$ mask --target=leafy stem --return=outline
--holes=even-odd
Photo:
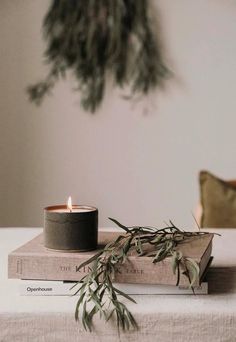
[[[109,219],[124,230],[124,234],[119,235],[115,240],[109,243],[100,251],[92,257],[80,265],[79,269],[89,265],[89,273],[84,276],[81,281],[74,285],[77,289],[74,294],[79,294],[79,299],[76,306],[75,315],[76,321],[81,320],[85,330],[91,331],[93,326],[93,318],[95,314],[99,314],[105,321],[115,320],[118,330],[122,329],[124,331],[131,329],[138,329],[137,322],[128,308],[122,301],[122,298],[132,302],[136,303],[134,299],[114,286],[115,274],[119,271],[118,266],[125,263],[129,257],[131,250],[133,254],[149,256],[151,261],[155,264],[170,256],[171,260],[172,271],[176,276],[176,285],[179,284],[181,275],[186,276],[192,289],[199,276],[200,270],[196,261],[183,255],[177,247],[191,238],[207,234],[206,232],[187,232],[182,230],[177,227],[170,221],[169,225],[163,228],[134,226],[130,227],[125,226],[113,218]],[[151,251],[146,248],[147,246],[151,247]]]
[[[68,73],[73,75],[76,81],[76,88],[81,94],[81,104],[84,109],[93,113],[98,109],[102,102],[106,88],[108,77],[114,79],[114,84],[123,89],[125,85],[130,91],[131,97],[145,95],[157,88],[163,88],[165,82],[172,74],[165,64],[161,46],[154,21],[150,17],[151,8],[147,1],[143,0],[136,1],[132,0],[108,1],[77,1],[51,0],[51,5],[43,21],[43,31],[46,42],[45,59],[49,69],[48,73],[45,78],[33,85],[28,86],[27,90],[30,100],[39,105],[47,95],[51,94],[56,83]]]

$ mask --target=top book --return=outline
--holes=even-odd
[[[108,243],[118,237],[121,233],[117,232],[99,231],[99,248],[95,251],[75,253],[60,252],[49,250],[43,246],[43,234],[41,234],[20,247],[9,254],[8,259],[8,277],[11,278],[40,280],[64,280],[79,281],[85,274],[89,272],[89,266],[79,269],[79,265],[90,258]],[[118,271],[115,276],[115,282],[126,283],[155,284],[172,285],[176,285],[176,277],[173,273],[171,265],[171,258],[167,258],[162,261],[155,264],[152,261],[151,257],[145,256],[139,256],[131,254],[125,263],[119,266]],[[181,244],[177,249],[182,251],[183,256],[194,259],[199,266],[200,270],[199,278],[193,286],[200,285],[202,276],[211,258],[213,233],[194,237]],[[187,277],[181,275],[179,285],[190,285]]]

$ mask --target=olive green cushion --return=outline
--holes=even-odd
[[[226,181],[222,180],[217,177],[206,171],[201,171],[199,179],[200,181],[200,191],[202,208],[201,227],[229,228],[236,228],[236,187],[230,183]]]

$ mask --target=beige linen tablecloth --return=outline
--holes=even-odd
[[[118,334],[114,325],[95,319],[95,332],[90,333],[84,331],[80,323],[75,323],[74,319],[75,297],[35,297],[27,297],[19,296],[18,291],[19,280],[7,280],[7,257],[8,253],[39,233],[43,230],[34,228],[0,228],[1,281],[0,286],[0,342],[51,342],[90,341],[97,342],[130,341],[165,342],[169,341],[182,342],[232,342],[236,341],[236,230],[221,230],[222,237],[215,237],[213,251],[214,258],[213,267],[209,274],[210,290],[210,295],[178,295],[135,296],[137,304],[128,303],[128,306],[133,313],[140,327],[139,331]]]

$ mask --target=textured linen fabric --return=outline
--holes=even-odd
[[[217,312],[210,313],[198,312],[192,313],[170,313],[168,312],[135,314],[140,326],[140,331],[129,332],[118,334],[115,328],[100,322],[96,318],[95,327],[95,333],[84,332],[81,327],[74,322],[74,318],[72,314],[39,314],[35,313],[31,314],[19,313],[14,315],[6,314],[1,317],[0,328],[1,326],[1,341],[8,342],[63,342],[74,341],[93,342],[97,341],[106,342],[120,341],[165,342],[169,341],[186,342],[234,342],[236,334],[236,319],[233,313]],[[173,309],[172,305],[169,310]]]
[[[49,342],[92,341],[111,342],[115,341],[170,342],[234,342],[236,334],[236,251],[235,246],[236,230],[216,230],[223,234],[214,238],[213,247],[214,262],[208,276],[210,284],[210,295],[160,295],[152,296],[148,295],[134,296],[138,304],[128,303],[129,308],[135,317],[140,327],[139,331],[118,334],[115,326],[96,317],[94,327],[95,331],[91,333],[84,331],[81,324],[74,321],[74,310],[77,299],[73,297],[56,296],[30,297],[18,296],[18,287],[20,280],[7,279],[7,254],[11,251],[35,236],[42,231],[35,229],[0,229],[1,280],[0,285],[0,342]]]
[[[214,227],[223,228],[236,227],[236,186],[235,181],[225,181],[206,171],[201,171],[199,175],[200,187],[200,193],[202,209],[201,223],[201,227]]]

